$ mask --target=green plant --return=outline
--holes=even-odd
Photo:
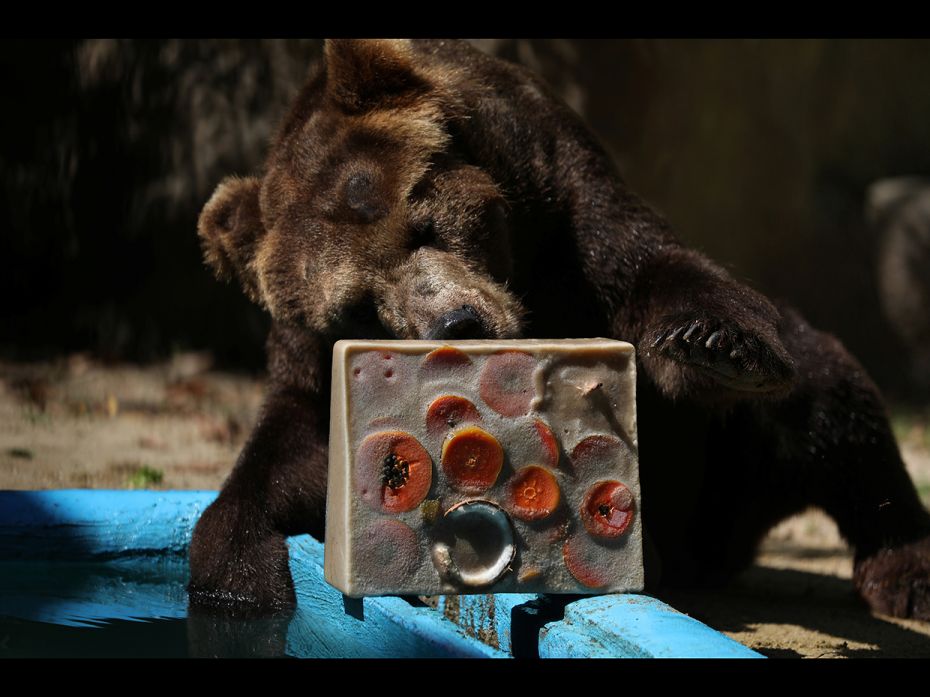
[[[148,466],[149,465],[143,465],[139,467],[127,477],[127,487],[131,489],[140,489],[159,484],[163,481],[164,476],[162,471]]]

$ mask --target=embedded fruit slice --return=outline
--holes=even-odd
[[[564,563],[572,576],[585,586],[591,588],[599,588],[607,585],[610,579],[606,571],[602,568],[603,556],[603,550],[592,540],[583,535],[575,535],[565,542],[562,549]]]
[[[434,400],[428,408],[426,420],[428,430],[432,435],[441,434],[455,428],[464,422],[481,422],[481,417],[473,403],[467,399],[452,395],[443,395]]]
[[[603,481],[595,484],[587,491],[580,511],[582,522],[589,533],[597,537],[614,538],[623,534],[628,528],[633,518],[634,495],[623,483],[616,481]]]
[[[356,459],[356,480],[363,500],[374,509],[389,513],[405,512],[416,508],[428,494],[432,480],[432,461],[426,450],[413,436],[402,431],[383,431],[367,436],[359,447]]]
[[[457,586],[482,587],[494,583],[511,570],[516,551],[514,530],[506,513],[492,501],[472,500],[458,504],[447,511],[441,522],[432,551],[433,564],[444,580]]]
[[[431,371],[458,367],[470,365],[472,361],[468,355],[462,351],[451,346],[443,346],[432,351],[425,356],[422,363],[422,369]]]
[[[571,454],[571,462],[576,472],[580,473],[586,470],[603,472],[612,470],[616,471],[616,467],[622,462],[624,444],[621,440],[613,436],[597,434],[586,437],[576,445]]]
[[[496,438],[478,427],[469,426],[461,429],[444,442],[441,455],[441,462],[443,469],[453,488],[470,493],[485,491],[495,483],[503,465],[503,450]]]
[[[558,464],[559,458],[559,446],[555,436],[549,426],[540,419],[535,419],[534,426],[542,447],[542,463],[551,468],[555,468]]]
[[[514,417],[528,413],[535,394],[533,374],[538,362],[529,354],[521,351],[504,351],[488,356],[480,378],[480,396],[492,409],[505,416]]]
[[[357,539],[356,556],[356,565],[361,576],[370,579],[376,579],[379,586],[401,591],[421,563],[421,550],[415,531],[403,522],[395,519],[380,519],[369,525]]]
[[[549,471],[542,467],[534,465],[529,465],[519,470],[510,480],[507,485],[508,508],[513,516],[524,521],[536,521],[547,517],[558,507],[560,500],[560,488],[555,478]]]

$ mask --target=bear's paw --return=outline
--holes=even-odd
[[[891,616],[930,620],[930,535],[916,541],[898,547],[882,549],[875,553],[857,560],[854,570],[853,579],[856,590],[873,612]]]
[[[653,331],[646,342],[647,351],[680,363],[688,364],[730,389],[742,392],[770,392],[783,390],[791,384],[794,376],[794,367],[790,357],[777,340],[767,340],[758,333],[741,328],[733,323],[718,319],[685,317],[669,318],[659,329]]]

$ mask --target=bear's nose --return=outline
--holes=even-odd
[[[450,311],[439,317],[433,325],[426,338],[435,340],[440,339],[484,339],[490,337],[476,309],[469,305],[464,305],[460,308]]]

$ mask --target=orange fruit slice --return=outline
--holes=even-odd
[[[543,464],[551,468],[555,468],[558,464],[559,458],[559,446],[555,436],[549,426],[539,419],[535,419],[534,426],[542,448],[541,456]]]
[[[470,493],[475,493],[487,490],[496,482],[503,464],[503,450],[496,438],[478,427],[468,426],[456,432],[443,443],[441,458],[442,468],[454,488]]]
[[[357,538],[356,558],[361,567],[358,572],[366,578],[376,579],[379,586],[402,590],[420,564],[422,555],[417,535],[413,529],[399,520],[386,518],[377,520],[367,527],[362,535]]]
[[[451,346],[443,346],[432,351],[425,356],[422,363],[423,370],[438,370],[469,365],[472,361],[467,354],[460,350]]]
[[[548,517],[558,506],[561,498],[559,485],[553,474],[543,467],[535,465],[529,465],[519,470],[509,481],[506,488],[508,508],[513,516],[525,521],[535,521]]]
[[[464,422],[481,422],[481,417],[473,403],[467,399],[452,395],[445,395],[437,398],[431,403],[427,411],[426,422],[428,431],[432,434],[440,434],[455,428]]]
[[[537,362],[530,354],[520,351],[504,351],[489,356],[482,371],[479,390],[482,399],[493,409],[504,416],[513,417],[524,415],[530,410],[530,406],[535,394],[535,387],[533,377]]]
[[[382,431],[368,436],[361,442],[356,459],[356,482],[363,500],[373,509],[389,513],[405,512],[416,508],[426,496],[432,483],[432,461],[426,450],[412,435],[402,431]]]
[[[585,495],[580,511],[582,521],[587,531],[593,536],[607,538],[619,537],[627,530],[633,518],[634,496],[627,486],[617,481],[601,481],[592,486]]]
[[[576,535],[566,541],[562,549],[564,563],[573,577],[586,587],[593,588],[599,588],[608,584],[610,579],[605,571],[599,567],[599,557],[604,553],[591,539],[581,535]]]
[[[616,468],[621,461],[623,444],[621,440],[613,436],[597,434],[586,437],[576,445],[571,454],[571,462],[576,472],[580,473],[586,471],[598,471],[602,472]]]

